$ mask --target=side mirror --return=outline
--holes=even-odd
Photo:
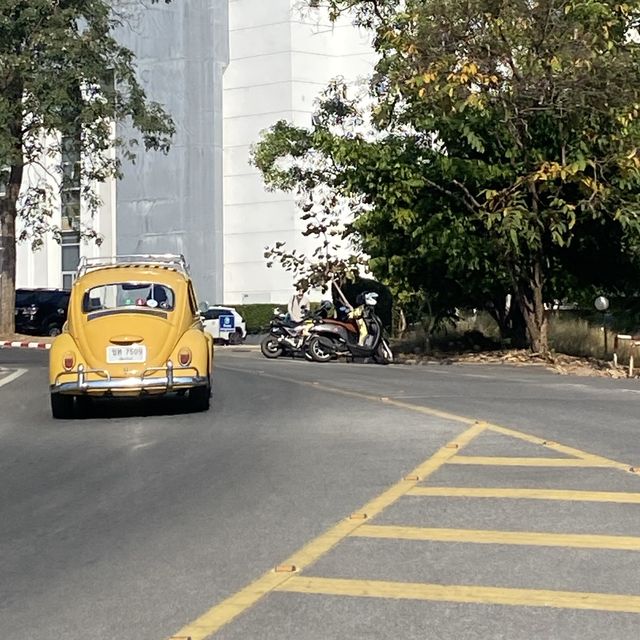
[[[210,305],[207,301],[201,301],[198,306],[198,309],[201,314],[204,314],[209,309]]]

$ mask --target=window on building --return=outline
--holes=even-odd
[[[61,197],[61,260],[62,284],[64,289],[71,289],[80,257],[80,226],[81,204],[81,172],[80,137],[77,133],[72,135],[63,135],[61,143],[62,180]]]
[[[79,135],[67,135],[62,137],[62,186],[61,190],[62,222],[62,232],[77,232],[80,227],[81,178],[80,153],[80,144]]]
[[[115,73],[113,69],[106,70],[100,82],[100,89],[102,94],[114,111],[115,111],[116,101],[116,92]]]
[[[80,234],[77,232],[63,232],[61,242],[61,264],[63,284],[63,289],[70,289],[75,279],[77,267],[80,259]]]

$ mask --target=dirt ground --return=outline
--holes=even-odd
[[[504,364],[520,366],[541,366],[560,375],[569,375],[607,377],[612,378],[628,378],[628,367],[620,365],[616,368],[612,362],[590,358],[582,358],[553,353],[546,355],[532,353],[526,350],[507,350],[476,353],[423,355],[402,353],[396,356],[396,361],[401,364],[418,365],[433,363]],[[636,368],[633,377],[639,377],[640,373]]]
[[[527,350],[506,350],[501,351],[462,353],[463,354],[436,353],[429,355],[410,353],[400,353],[395,355],[395,361],[400,364],[413,365],[422,365],[432,363],[451,364],[455,363],[476,364],[505,364],[519,366],[541,366],[560,375],[572,375],[597,377],[622,378],[629,378],[628,367],[621,365],[615,367],[613,362],[590,358],[582,358],[553,353],[547,355],[531,353]],[[50,343],[55,339],[47,336],[42,337],[20,334],[0,335],[0,341],[14,341]],[[640,370],[635,369],[633,378],[640,377]]]

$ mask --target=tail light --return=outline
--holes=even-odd
[[[191,362],[192,356],[191,350],[187,348],[184,348],[179,351],[178,358],[179,364],[184,367],[188,366]]]
[[[63,360],[63,368],[67,371],[69,371],[73,369],[75,364],[75,357],[73,353],[69,352],[64,355]]]

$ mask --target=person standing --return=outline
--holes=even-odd
[[[288,313],[291,320],[295,322],[300,322],[304,319],[310,308],[310,302],[304,289],[298,289],[289,301],[288,308]]]

